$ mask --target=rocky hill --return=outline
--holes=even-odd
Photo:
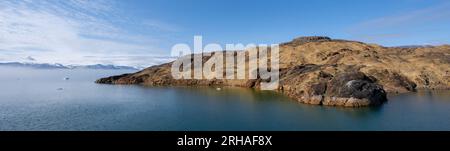
[[[374,105],[379,105],[386,101],[386,93],[398,93],[413,92],[417,89],[450,89],[450,46],[446,45],[440,46],[414,47],[384,47],[379,45],[345,40],[338,40],[327,37],[300,37],[289,42],[280,44],[280,86],[276,91],[285,94],[293,99],[303,103],[322,105],[354,107]],[[99,79],[96,83],[111,84],[138,84],[150,86],[233,86],[253,88],[259,88],[259,82],[263,79],[223,80],[177,80],[172,78],[170,71],[171,62],[164,64],[150,67],[138,72]]]

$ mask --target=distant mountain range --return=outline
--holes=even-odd
[[[41,69],[95,69],[114,70],[124,69],[127,70],[138,70],[142,68],[136,67],[126,66],[106,65],[102,64],[86,65],[64,65],[57,63],[52,64],[46,63],[36,63],[18,62],[7,62],[3,63],[0,63],[0,66],[17,67],[25,67]]]
[[[402,46],[397,46],[397,48],[431,48],[435,46],[432,45],[406,45]]]

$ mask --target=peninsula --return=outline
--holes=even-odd
[[[434,46],[420,46],[386,47],[375,44],[370,44],[354,41],[332,39],[328,37],[313,36],[296,38],[289,42],[280,44],[279,60],[280,74],[279,87],[275,91],[282,93],[299,102],[318,105],[356,107],[379,105],[387,101],[387,93],[398,93],[413,92],[419,89],[450,89],[450,45]],[[164,64],[153,66],[135,73],[114,76],[98,79],[95,83],[108,84],[136,84],[148,86],[209,86],[216,87],[233,86],[259,89],[259,84],[262,79],[238,79],[234,80],[222,79],[205,80],[191,79],[174,79],[170,73],[172,61]]]

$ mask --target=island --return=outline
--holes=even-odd
[[[273,91],[281,93],[299,102],[308,104],[332,106],[357,107],[379,105],[387,101],[387,93],[399,93],[414,92],[418,89],[450,89],[450,45],[432,46],[415,46],[387,47],[379,45],[347,40],[334,39],[318,36],[310,37],[300,37],[279,45],[279,87]],[[209,80],[187,79],[174,79],[171,74],[172,61],[164,64],[153,66],[135,73],[119,75],[98,79],[95,83],[108,84],[134,84],[148,86],[188,86],[193,87],[200,86],[223,87],[227,86],[260,89],[259,82],[265,79],[215,79]]]

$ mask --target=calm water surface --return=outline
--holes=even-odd
[[[125,70],[120,71],[114,70],[52,70],[0,67],[0,74],[0,130],[450,130],[450,91],[421,91],[417,93],[402,94],[389,97],[389,102],[379,107],[361,108],[350,108],[328,107],[300,104],[274,92],[237,88],[225,88],[219,91],[213,88],[179,88],[103,85],[93,83],[96,79],[106,76],[130,72]],[[67,76],[71,80],[63,80]]]

